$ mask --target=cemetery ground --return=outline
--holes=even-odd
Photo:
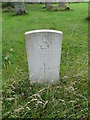
[[[45,9],[43,4],[26,4],[26,8],[28,14],[19,16],[15,16],[15,10],[13,9],[9,11],[5,12],[5,9],[3,9],[2,16],[2,72],[2,79],[3,99],[2,110],[3,114],[3,118],[81,118],[88,119],[88,20],[86,20],[88,13],[88,3],[74,3],[69,5],[71,11],[50,11]],[[63,32],[62,48],[61,59],[60,72],[60,76],[59,83],[52,85],[38,85],[36,84],[30,85],[27,59],[25,41],[25,37],[24,33],[31,30],[35,30],[38,29],[50,29],[59,30]]]

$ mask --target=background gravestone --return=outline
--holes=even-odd
[[[25,7],[24,2],[14,2],[13,4],[16,10],[16,14],[19,15],[26,14],[26,10]]]
[[[62,33],[61,31],[51,30],[36,30],[28,32],[25,33],[26,45],[27,54],[29,70],[29,77],[31,82],[55,82],[59,80],[60,63],[61,54],[62,38]]]

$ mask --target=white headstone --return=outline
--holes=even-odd
[[[27,54],[29,70],[29,77],[31,82],[55,82],[59,80],[60,63],[61,54],[62,38],[62,33],[61,31],[51,30],[36,30],[28,32],[25,33],[26,45]]]

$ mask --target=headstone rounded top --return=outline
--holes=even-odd
[[[63,34],[61,31],[55,30],[43,29],[39,30],[36,30],[25,32],[25,35],[29,34],[38,33],[46,33],[44,32],[48,33],[52,33]]]

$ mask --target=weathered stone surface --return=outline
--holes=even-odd
[[[65,2],[59,2],[58,5],[59,7],[63,7],[66,8],[67,7]]]
[[[19,15],[26,14],[26,10],[25,7],[24,2],[14,2],[13,4],[16,10],[16,14]]]
[[[52,3],[50,2],[45,2],[45,6],[48,10],[49,9],[53,8]]]
[[[31,82],[55,82],[59,80],[60,63],[61,54],[62,38],[62,33],[61,31],[51,30],[36,30],[28,32],[25,33],[26,45],[27,54],[29,70],[29,77]]]

